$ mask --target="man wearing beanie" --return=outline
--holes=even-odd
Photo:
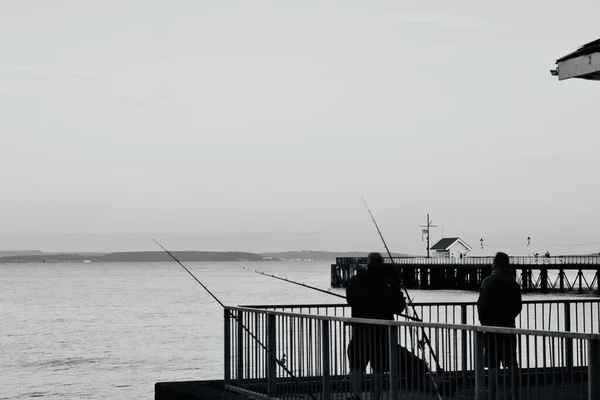
[[[492,274],[483,280],[477,305],[480,323],[485,326],[491,326],[515,328],[515,320],[521,311],[522,307],[522,300],[520,287],[516,281],[516,275],[515,270],[509,266],[509,255],[499,251],[494,258],[492,266]],[[513,399],[518,398],[516,377],[517,359],[517,338],[514,334],[485,333],[484,346],[485,359],[489,370],[489,391],[490,399],[496,399],[498,384],[498,375],[500,364],[510,369],[512,376],[511,394]]]

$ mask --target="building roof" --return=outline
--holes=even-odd
[[[556,61],[557,67],[555,70],[551,70],[551,75],[556,76],[561,80],[572,78],[576,78],[590,80],[600,80],[600,38],[582,46],[574,52],[560,58]]]
[[[564,61],[584,55],[588,55],[593,53],[600,52],[600,39],[597,39],[580,47],[578,50],[560,58],[556,62],[557,64]]]
[[[430,250],[447,250],[451,247],[457,242],[459,242],[464,245],[464,246],[470,250],[471,248],[468,244],[456,236],[455,238],[443,238],[431,247]]]
[[[450,247],[457,241],[460,239],[458,238],[443,238],[431,247],[431,250],[446,250]]]

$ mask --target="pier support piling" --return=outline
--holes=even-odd
[[[546,268],[542,268],[540,272],[541,278],[541,290],[543,293],[547,293],[548,291],[548,269]]]
[[[423,289],[429,289],[429,268],[427,267],[421,267],[420,270],[420,288]]]

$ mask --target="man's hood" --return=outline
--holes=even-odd
[[[496,268],[492,270],[492,275],[503,279],[515,279],[515,275],[513,273],[512,269],[508,268]]]

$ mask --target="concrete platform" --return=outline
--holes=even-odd
[[[221,400],[225,399],[232,400],[246,400],[248,397],[224,389],[224,385],[223,380],[214,380],[210,381],[192,381],[170,382],[159,382],[155,384],[155,400]]]
[[[247,400],[251,397],[224,390],[223,381],[187,381],[185,382],[159,382],[155,384],[155,400],[221,400],[225,399],[232,400]],[[577,383],[568,383],[537,385],[524,385],[519,388],[520,400],[588,400],[587,384]],[[414,399],[427,400],[439,400],[435,394],[421,391],[403,389],[399,392],[397,400],[410,400]],[[462,400],[471,400],[475,398],[474,388],[459,388],[451,395],[442,397],[445,399]],[[281,400],[304,399],[309,400],[313,399],[322,400],[322,396],[320,392],[310,393],[301,393],[277,396]],[[350,393],[344,392],[338,392],[331,395],[331,400],[346,400],[350,397]],[[499,392],[502,398],[510,398],[510,394],[505,397],[501,395],[510,391],[502,383]],[[371,394],[366,392],[361,396],[361,400],[371,400]],[[384,391],[382,400],[388,400],[388,393]]]

